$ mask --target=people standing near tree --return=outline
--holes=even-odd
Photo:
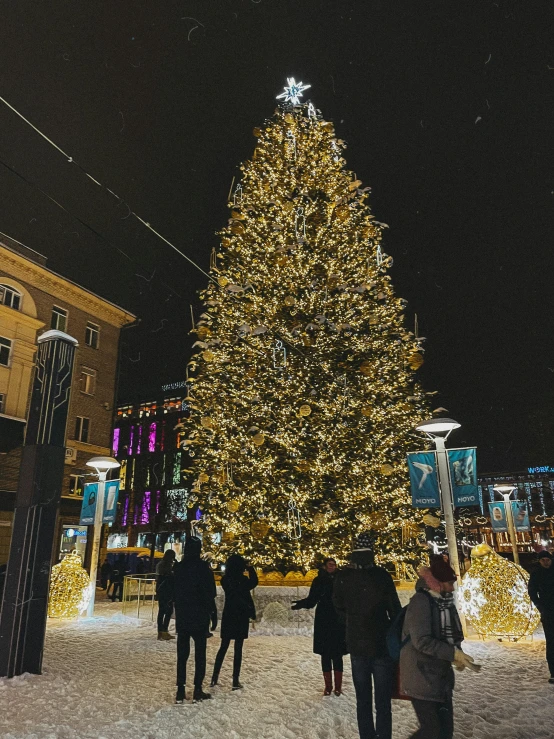
[[[126,558],[124,554],[119,554],[112,571],[112,592],[111,599],[114,603],[117,596],[120,602],[123,600],[123,587],[125,575],[129,572],[126,562]]]
[[[351,553],[348,567],[338,573],[333,590],[333,604],[346,623],[346,644],[351,656],[352,674],[356,695],[358,728],[361,739],[391,739],[392,727],[391,699],[393,686],[394,664],[387,651],[386,642],[386,633],[392,620],[401,609],[400,603],[392,577],[385,569],[375,565],[374,546],[374,535],[370,532],[364,532],[358,536],[355,549]],[[373,716],[372,699],[375,692],[375,723]]]
[[[190,640],[194,639],[195,649],[195,667],[193,700],[197,701],[210,699],[211,695],[203,691],[203,682],[206,670],[206,655],[207,635],[209,624],[214,630],[217,624],[217,612],[215,608],[216,587],[213,573],[208,563],[201,559],[201,539],[190,535],[186,540],[183,558],[175,567],[174,597],[177,639],[177,690],[175,702],[182,703],[186,698],[185,688],[186,684],[186,667],[190,652]]]
[[[112,568],[107,557],[106,557],[101,567],[100,572],[100,576],[101,586],[102,590],[108,590],[109,583],[111,578]]]
[[[452,695],[454,684],[453,664],[460,670],[470,667],[479,670],[472,657],[460,650],[463,634],[453,595],[456,576],[449,563],[439,554],[431,558],[431,565],[420,569],[415,593],[407,607],[402,632],[402,647],[400,653],[400,692],[411,698],[420,726],[410,739],[453,739],[453,710]]]
[[[163,558],[158,564],[156,570],[156,594],[158,601],[158,615],[157,619],[158,635],[158,640],[170,640],[175,638],[168,630],[171,617],[173,613],[174,601],[174,575],[175,553],[173,549],[168,549],[164,554]]]
[[[552,556],[548,551],[544,550],[538,553],[539,566],[531,573],[528,585],[529,597],[540,612],[546,643],[546,658],[550,674],[549,683],[554,684],[554,567],[552,563]]]
[[[348,653],[345,637],[345,628],[333,604],[333,589],[337,574],[337,565],[334,558],[326,558],[320,571],[313,581],[307,598],[293,602],[292,610],[316,608],[314,620],[313,652],[321,656],[321,664],[325,683],[324,696],[329,696],[333,691],[333,670],[334,672],[334,692],[338,697],[342,692],[343,664],[343,655]]]
[[[240,676],[244,640],[248,638],[250,619],[254,620],[257,616],[251,592],[258,584],[258,576],[253,566],[249,566],[242,556],[235,554],[228,558],[225,567],[225,573],[220,581],[225,594],[225,602],[221,622],[221,645],[216,656],[211,683],[211,688],[218,684],[219,674],[226,654],[232,640],[234,640],[233,677],[232,690],[241,689]],[[248,569],[248,578],[243,574]]]

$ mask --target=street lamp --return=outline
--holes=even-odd
[[[499,485],[493,487],[493,490],[501,494],[504,500],[505,512],[508,530],[515,564],[519,565],[519,556],[517,546],[516,534],[512,508],[510,498],[516,487],[512,485]]]
[[[110,469],[114,469],[120,467],[120,463],[113,457],[98,456],[91,458],[85,465],[94,469],[99,479],[95,513],[93,540],[91,557],[90,576],[92,584],[92,591],[87,610],[87,616],[92,617],[94,612],[96,585],[98,562],[102,525],[102,521],[104,512],[105,486],[107,474]]]
[[[447,451],[445,445],[445,441],[453,430],[460,428],[461,424],[452,419],[446,418],[433,418],[418,425],[415,429],[424,433],[435,442],[437,458],[438,478],[442,504],[445,520],[445,527],[450,563],[456,574],[458,582],[461,585],[460,569],[454,519],[453,495],[449,470]]]

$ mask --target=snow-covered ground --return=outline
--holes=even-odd
[[[0,680],[0,738],[10,739],[357,739],[354,696],[348,658],[345,667],[345,695],[323,698],[319,659],[311,652],[311,637],[299,635],[269,635],[267,626],[245,644],[243,674],[244,691],[231,692],[230,654],[222,670],[221,686],[213,691],[214,700],[198,704],[174,705],[175,642],[157,642],[154,624],[120,616],[118,604],[99,604],[95,618],[71,622],[52,622],[48,628],[43,675]],[[554,735],[554,686],[548,684],[543,639],[539,636],[532,642],[516,644],[468,641],[465,649],[484,665],[481,674],[466,672],[458,676],[455,697],[456,739],[551,739]],[[394,739],[407,739],[416,726],[410,703],[403,701],[393,702]],[[208,641],[208,672],[212,665],[219,641],[217,637]]]

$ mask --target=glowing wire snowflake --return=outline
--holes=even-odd
[[[285,102],[292,102],[293,106],[300,103],[300,97],[302,97],[305,90],[310,88],[312,85],[304,85],[301,81],[297,83],[294,78],[287,78],[288,86],[283,87],[285,91],[276,97],[276,99],[284,99]]]

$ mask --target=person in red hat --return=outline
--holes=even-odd
[[[452,739],[454,726],[452,695],[454,684],[453,664],[459,671],[468,667],[479,670],[472,657],[464,653],[461,648],[463,634],[453,595],[456,576],[450,565],[441,555],[431,557],[430,567],[423,567],[418,571],[419,579],[416,584],[416,591],[407,608],[402,633],[402,648],[400,654],[400,692],[411,699],[420,727],[410,739]]]

